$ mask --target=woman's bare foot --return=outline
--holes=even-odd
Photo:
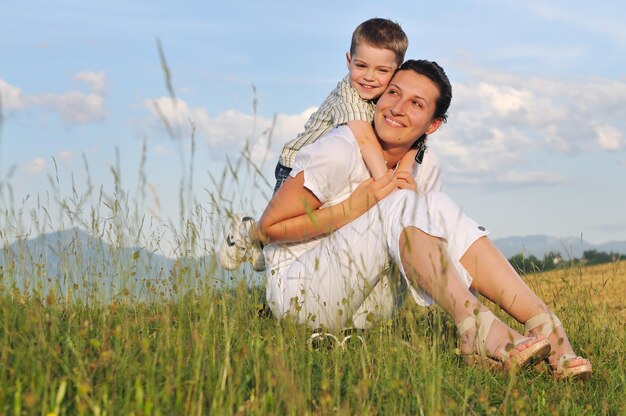
[[[483,356],[502,363],[504,367],[511,368],[523,367],[543,359],[547,356],[550,350],[550,346],[543,335],[531,338],[525,337],[510,328],[496,317],[489,311],[484,311],[462,321],[457,325],[461,334],[460,349],[464,355],[473,356]]]
[[[527,335],[536,336],[541,334],[546,336],[551,345],[552,351],[548,359],[550,365],[556,378],[567,378],[572,377],[587,378],[591,375],[592,369],[591,362],[587,359],[576,355],[573,349],[565,331],[559,319],[551,313],[547,313],[532,318],[526,322],[525,326]]]

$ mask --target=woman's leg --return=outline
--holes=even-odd
[[[417,303],[421,305],[428,305],[434,300],[453,318],[461,333],[461,348],[464,353],[476,352],[485,353],[493,358],[505,359],[507,355],[505,346],[513,341],[516,347],[511,350],[510,356],[520,355],[508,363],[515,365],[517,358],[525,364],[536,355],[545,354],[548,348],[547,342],[536,338],[527,339],[498,320],[492,320],[493,315],[469,290],[471,279],[458,261],[470,245],[486,234],[486,230],[463,214],[460,209],[446,194],[435,192],[420,196],[413,192],[404,190],[395,192],[377,205],[383,219],[384,236],[391,254],[410,287]]]
[[[352,327],[360,329],[370,329],[375,323],[384,319],[388,319],[392,317],[394,312],[402,303],[403,298],[406,291],[406,284],[393,276],[389,268],[385,268],[381,274],[379,280],[374,285],[361,304],[352,316]]]
[[[490,239],[484,236],[471,245],[460,261],[463,266],[473,278],[471,287],[490,300],[497,304],[519,322],[523,323],[538,315],[549,313],[549,308],[525,283]],[[563,327],[558,325],[548,337],[554,353],[550,361],[555,366],[556,361],[564,354],[575,354]],[[585,364],[589,362],[581,357],[569,361],[569,366],[573,367]],[[539,334],[543,328],[542,324],[531,331],[532,336]]]
[[[419,287],[423,293],[411,290],[419,305],[430,305],[429,295],[439,302],[457,323],[479,312],[488,310],[468,291],[469,283],[467,278],[461,278],[457,269],[458,263],[453,268],[448,251],[455,262],[476,239],[485,234],[484,229],[463,215],[458,207],[445,194],[435,193],[420,198],[413,191],[395,191],[366,214],[322,240],[317,246],[291,263],[288,267],[268,270],[268,301],[277,316],[289,314],[314,327],[321,324],[333,330],[341,330],[377,283],[390,253],[412,287]],[[498,320],[490,328],[485,347],[497,358],[504,355],[504,345],[510,342],[520,343],[524,338]],[[445,226],[467,230],[460,238],[451,238],[445,249],[441,238],[452,232],[440,230]],[[468,342],[476,337],[476,329],[465,332],[463,350],[469,351],[474,348]],[[534,339],[517,346],[510,355],[515,355],[534,344]]]
[[[462,269],[457,260],[471,243],[484,234],[484,230],[471,220],[464,221],[459,208],[444,194],[436,193],[421,198],[414,191],[402,190],[393,193],[364,215],[319,241],[318,245],[288,264],[284,259],[288,246],[265,246],[265,254],[269,265],[267,279],[268,302],[276,316],[292,315],[314,327],[322,325],[334,330],[341,330],[345,324],[363,327],[368,316],[388,317],[397,304],[395,286],[380,281],[391,259],[400,265],[398,245],[401,229],[406,225],[417,226],[432,236],[443,237],[446,232],[440,230],[442,213],[451,218],[445,225],[454,228],[470,227],[473,231],[464,233],[462,237],[455,239],[459,243],[450,245],[455,266]],[[432,302],[428,295],[407,282],[409,288],[418,304],[425,306]],[[462,285],[467,289],[470,282],[469,276],[463,271]],[[452,211],[444,208],[453,207]]]
[[[415,227],[406,227],[401,234],[399,244],[401,261],[404,274],[411,283],[425,292],[452,317],[457,324],[469,317],[488,310],[468,289],[466,283],[461,280],[455,268],[452,266],[443,241],[426,233]],[[499,320],[495,320],[488,332],[484,347],[492,357],[499,358],[507,345],[512,342],[518,346],[511,351],[511,357],[535,343],[534,338],[523,343],[524,337]],[[461,349],[464,354],[475,352],[474,343],[478,328],[474,328],[462,334],[461,343]]]
[[[313,328],[323,326],[330,330],[338,333],[347,326],[364,327],[369,314],[389,316],[395,304],[390,284],[380,284],[380,279],[386,271],[389,260],[386,243],[382,235],[382,220],[376,211],[370,211],[328,236],[323,238],[313,247],[290,263],[280,262],[268,269],[267,280],[267,299],[275,315],[279,317],[289,315]],[[270,264],[274,264],[274,254],[281,255],[290,249],[288,245],[276,252],[276,247],[269,246],[265,247],[265,254]]]

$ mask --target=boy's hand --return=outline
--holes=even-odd
[[[406,154],[402,157],[396,170],[396,172],[405,172],[412,173],[415,162],[415,158],[417,154],[417,149],[409,149]]]
[[[397,180],[397,187],[400,189],[409,189],[417,192],[417,184],[412,174],[406,171],[396,171],[394,176]]]

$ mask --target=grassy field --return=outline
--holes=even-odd
[[[245,271],[229,274],[217,272],[210,255],[215,244],[213,218],[224,218],[223,207],[233,208],[236,195],[266,194],[272,186],[251,163],[249,149],[243,152],[242,160],[228,163],[222,177],[209,176],[209,203],[199,204],[192,189],[194,145],[191,137],[190,166],[184,166],[179,196],[180,210],[179,224],[150,225],[160,214],[159,197],[150,198],[144,169],[146,145],[140,164],[137,190],[122,188],[119,166],[110,167],[116,183],[112,192],[93,187],[86,161],[86,192],[81,197],[73,185],[71,198],[63,198],[58,176],[50,178],[52,199],[59,209],[38,202],[33,210],[18,206],[9,183],[0,177],[0,242],[5,243],[0,255],[0,415],[92,414],[96,415],[249,414],[344,414],[357,415],[521,414],[626,415],[626,262],[524,276],[530,285],[545,299],[562,320],[578,353],[591,359],[595,372],[588,382],[555,382],[547,371],[532,369],[518,373],[498,373],[466,365],[456,351],[456,335],[453,323],[437,308],[426,309],[407,303],[392,320],[381,322],[364,334],[365,345],[352,345],[345,349],[313,350],[308,347],[309,329],[258,314],[265,297],[261,288],[249,285],[259,276]],[[59,251],[58,271],[49,270],[41,257],[23,248],[11,253],[6,247],[14,237],[49,232],[52,224],[77,226],[113,244],[112,252],[95,246],[96,257],[89,257],[86,248],[72,242]],[[175,256],[181,258],[170,272],[137,266],[143,258],[139,250],[124,253],[122,247],[138,247],[155,254],[165,241],[163,227],[173,234]],[[173,100],[175,96],[168,79],[167,87]],[[200,254],[200,263],[188,259]],[[251,205],[244,197],[242,207]],[[167,67],[161,52],[162,66]]]
[[[548,373],[533,369],[515,374],[500,374],[466,365],[455,352],[455,334],[452,323],[436,309],[427,310],[407,304],[393,320],[381,323],[364,335],[366,346],[353,345],[345,350],[314,351],[307,347],[308,330],[303,327],[258,315],[258,309],[263,299],[262,291],[240,284],[221,291],[208,283],[188,291],[178,288],[176,296],[139,302],[123,292],[110,303],[91,299],[68,301],[54,292],[23,294],[9,285],[10,262],[0,271],[0,414],[147,414],[482,414],[626,414],[626,387],[626,261],[588,268],[583,267],[525,276],[530,285],[547,300],[563,321],[577,351],[593,361],[594,377],[588,382],[554,382]],[[169,277],[180,280],[187,273],[200,282],[209,281],[211,276],[193,275],[194,270],[182,267]],[[236,281],[246,280],[240,271]]]
[[[144,140],[136,190],[122,187],[119,161],[110,169],[114,179],[113,190],[93,186],[85,156],[84,186],[75,188],[73,174],[70,197],[62,195],[58,172],[48,177],[51,190],[28,209],[15,200],[10,180],[13,170],[0,179],[0,241],[5,247],[0,253],[0,415],[103,415],[306,414],[393,415],[521,414],[626,415],[626,262],[524,276],[562,319],[577,352],[593,362],[594,374],[588,382],[554,382],[546,368],[515,373],[498,373],[466,365],[456,352],[456,335],[453,323],[437,308],[426,309],[407,303],[392,320],[381,322],[363,335],[365,342],[342,349],[314,350],[308,347],[309,329],[259,314],[264,298],[263,289],[249,285],[259,277],[244,271],[224,276],[209,260],[215,241],[203,234],[216,235],[212,218],[224,218],[223,209],[252,205],[248,195],[267,195],[274,182],[266,180],[252,160],[251,147],[246,145],[239,160],[227,162],[222,177],[208,176],[209,203],[199,204],[193,191],[195,141],[192,133],[189,152],[168,121],[161,116],[173,143],[177,143],[181,162],[180,193],[165,197],[179,200],[180,216],[178,223],[161,224],[160,201],[145,177],[146,144]],[[113,243],[113,252],[98,250],[95,264],[87,264],[87,254],[74,242],[61,249],[58,271],[48,270],[43,260],[25,249],[10,253],[6,247],[15,237],[49,232],[53,225],[62,229],[77,226]],[[138,268],[139,250],[122,259],[122,247],[138,247],[155,254],[165,242],[163,228],[173,234],[174,254],[181,259],[171,271]],[[160,42],[159,53],[170,98],[177,103]],[[185,261],[200,252],[202,264]],[[2,111],[0,107],[0,146],[2,138]],[[115,280],[100,280],[104,273]]]

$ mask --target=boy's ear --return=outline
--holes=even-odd
[[[349,51],[347,52],[346,53],[346,57],[347,65],[348,69],[350,69],[351,57],[351,55]]]

